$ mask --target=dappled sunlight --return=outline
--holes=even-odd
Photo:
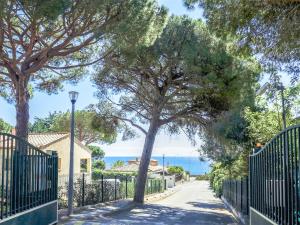
[[[194,224],[234,224],[229,212],[227,212],[222,204],[201,203],[197,202],[190,202],[187,204],[191,204],[195,210],[186,209],[175,207],[169,207],[156,204],[148,204],[134,209],[129,212],[125,212],[114,216],[110,218],[117,219],[120,224],[126,223],[131,224],[189,224],[187,223]]]

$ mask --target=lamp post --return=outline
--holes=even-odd
[[[75,108],[75,104],[78,97],[79,93],[74,91],[70,91],[69,94],[70,99],[72,104],[71,121],[70,130],[71,135],[70,140],[70,156],[69,175],[68,202],[68,215],[70,216],[73,212],[73,187],[74,167],[74,137],[75,121],[74,116]]]

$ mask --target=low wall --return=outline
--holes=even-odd
[[[0,222],[1,225],[31,225],[49,225],[56,224],[58,221],[57,213],[58,208],[57,201],[53,201],[37,207],[36,207],[20,213],[18,213],[12,216],[1,221]]]
[[[276,225],[278,224],[274,222],[259,212],[254,209],[250,207],[250,225]]]

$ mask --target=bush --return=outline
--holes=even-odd
[[[97,160],[93,162],[92,167],[93,165],[93,170],[97,169],[102,170],[106,169],[105,168],[105,162],[102,160]]]
[[[105,171],[97,169],[95,169],[92,173],[92,178],[93,180],[97,180],[102,178],[102,174],[105,179],[112,179],[116,177],[118,178],[116,179],[122,180],[122,181],[129,177],[135,176],[138,174],[134,172],[123,172]]]
[[[202,174],[204,175],[200,175],[196,177],[196,180],[201,181],[206,181],[210,180],[210,178],[209,174]]]
[[[176,175],[181,175],[185,172],[184,171],[183,167],[179,166],[171,166],[169,167],[168,168],[168,172],[173,175],[175,174]]]

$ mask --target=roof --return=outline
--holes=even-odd
[[[126,165],[118,167],[112,169],[113,171],[126,172],[137,172],[139,168],[139,165],[137,164],[130,164]],[[163,171],[163,167],[161,166],[153,166],[149,165],[148,170],[150,172],[154,172],[158,173]],[[165,167],[165,172],[167,172],[167,170]]]
[[[69,136],[69,133],[32,133],[28,135],[28,142],[33,145],[39,148],[42,148],[47,146],[53,143],[61,140]]]
[[[28,142],[33,145],[39,148],[45,148],[50,145],[57,142],[69,137],[71,135],[68,133],[32,133],[28,135]],[[79,145],[82,148],[91,153],[91,150],[83,144],[75,137],[75,143]]]

